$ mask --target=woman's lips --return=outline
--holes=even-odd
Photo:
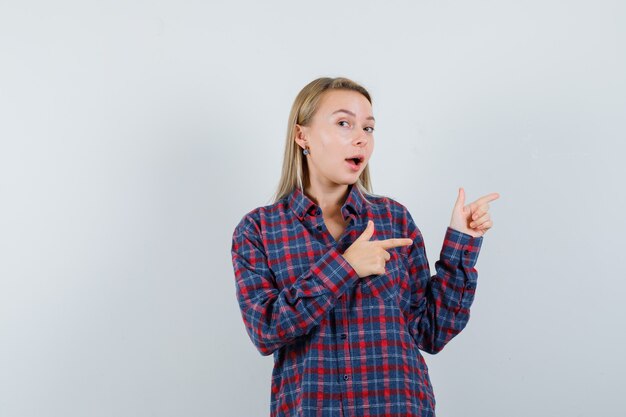
[[[359,171],[360,167],[363,162],[359,162],[358,164],[352,159],[346,159],[345,161],[346,163],[352,171],[356,172]]]

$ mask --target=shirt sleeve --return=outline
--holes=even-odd
[[[474,237],[451,228],[447,228],[439,259],[435,264],[436,274],[431,278],[429,264],[422,235],[407,210],[409,236],[415,241],[409,249],[408,261],[411,280],[411,305],[409,315],[409,331],[421,350],[433,354],[437,353],[466,326],[470,315],[470,307],[474,299],[478,275],[475,267],[483,237]]]
[[[236,283],[237,298],[247,332],[253,343],[262,355],[269,355],[279,348],[310,332],[312,328],[318,324],[329,310],[334,307],[338,297],[358,279],[358,274],[336,248],[331,248],[314,263],[308,271],[293,280],[293,284],[282,288],[277,288],[264,248],[261,233],[253,222],[244,218],[234,231],[231,251]]]

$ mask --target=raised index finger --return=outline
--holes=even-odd
[[[381,245],[382,249],[388,249],[396,247],[405,246],[411,245],[413,242],[413,240],[408,238],[390,238],[392,239],[381,240],[377,242]]]

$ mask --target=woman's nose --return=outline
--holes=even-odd
[[[367,142],[368,140],[364,133],[358,135],[356,136],[358,137],[354,138],[353,143],[355,146],[363,146],[367,145]]]

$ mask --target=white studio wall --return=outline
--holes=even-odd
[[[458,188],[463,185],[470,201],[493,191],[501,194],[490,210],[495,225],[485,237],[478,263],[479,283],[468,327],[438,355],[426,355],[440,416],[624,416],[626,375],[623,295],[626,290],[621,237],[626,233],[623,159],[626,130],[626,3],[619,1],[474,1],[322,2],[62,1],[0,2],[0,417],[268,416],[272,357],[261,357],[248,338],[237,306],[230,250],[233,229],[245,213],[269,202],[280,175],[288,112],[295,95],[306,83],[320,76],[346,76],[366,86],[373,95],[377,142],[371,163],[374,191],[406,204],[423,234],[433,272]]]

